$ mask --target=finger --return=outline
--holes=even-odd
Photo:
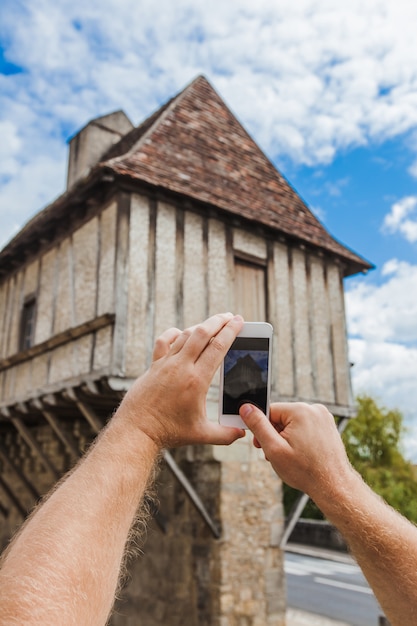
[[[220,365],[233,342],[243,326],[244,321],[241,316],[235,316],[224,325],[221,329],[212,339],[200,356],[199,363],[203,369],[203,371],[210,371],[214,376],[214,373]]]
[[[170,353],[172,354],[176,354],[180,352],[189,339],[191,335],[191,333],[189,329],[182,331],[175,341],[171,346]]]
[[[276,448],[284,445],[285,443],[281,436],[278,434],[276,429],[263,412],[255,406],[250,404],[245,404],[240,407],[239,411],[241,418],[254,435],[257,442],[264,451],[268,450],[272,447]]]
[[[170,328],[162,333],[156,340],[154,346],[152,358],[153,361],[157,360],[167,354],[170,348],[173,343],[181,333],[180,329],[174,328]]]
[[[215,315],[209,318],[202,323],[194,327],[191,333],[189,341],[187,343],[186,351],[184,351],[184,357],[192,359],[195,363],[208,345],[219,332],[233,317],[233,313],[225,313]]]
[[[236,337],[242,328],[244,321],[242,317],[238,315],[226,322],[217,333],[212,338],[200,355],[198,360],[198,364],[203,371],[208,371],[213,375],[220,365]]]
[[[217,445],[229,445],[238,439],[245,437],[246,433],[244,429],[223,426],[215,422],[207,421],[204,426],[204,432],[201,433],[201,443]]]
[[[279,402],[277,403],[272,403],[270,407],[270,420],[274,427],[280,432],[285,429],[288,424],[293,420],[295,415],[296,415],[298,419],[303,418],[311,419],[312,411],[316,412],[317,405],[312,405],[302,402]],[[327,414],[328,412],[326,408],[322,407]]]

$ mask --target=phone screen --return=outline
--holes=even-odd
[[[223,415],[238,415],[240,406],[247,402],[254,404],[265,413],[267,408],[267,391],[269,360],[269,338],[263,337],[237,337],[226,355],[224,362],[223,403]]]

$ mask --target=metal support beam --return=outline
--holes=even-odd
[[[72,438],[63,430],[56,416],[51,412],[43,408],[42,413],[48,423],[53,431],[59,439],[67,449],[73,459],[74,460],[78,460],[80,456],[80,452]]]
[[[302,493],[294,504],[287,518],[283,535],[280,542],[280,549],[285,550],[290,537],[306,506],[310,498],[307,494]],[[340,434],[342,434],[348,423],[351,418],[349,417],[342,417],[339,422],[337,427]]]

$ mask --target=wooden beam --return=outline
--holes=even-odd
[[[52,476],[56,479],[60,479],[60,474],[57,469],[54,465],[46,456],[42,450],[39,444],[33,436],[27,427],[20,418],[11,416],[10,420],[16,429],[32,450],[39,458],[42,464]]]
[[[104,425],[100,418],[96,414],[93,408],[88,404],[84,401],[80,399],[74,389],[66,389],[66,396],[72,400],[90,425],[94,433],[97,434],[101,431]]]
[[[0,442],[0,457],[13,473],[15,473],[35,500],[37,500],[40,498],[40,494],[36,488],[33,484],[13,462],[8,456],[6,450]]]
[[[59,439],[67,449],[74,461],[80,457],[80,452],[73,439],[70,434],[65,432],[62,428],[57,417],[51,412],[43,408],[42,413],[48,423],[53,431]]]
[[[0,501],[0,514],[4,517],[2,518],[7,519],[9,515],[9,511]]]
[[[21,515],[23,519],[27,516],[28,511],[26,509],[21,503],[7,484],[3,479],[0,474],[0,486],[3,490],[7,497],[13,505],[18,511]]]
[[[16,353],[9,357],[0,360],[0,371],[16,364],[21,363],[34,357],[79,338],[110,325],[114,324],[115,319],[115,315],[111,313],[107,313],[74,327],[72,327],[55,335],[44,342],[38,344],[24,351]]]
[[[76,404],[78,408],[85,418],[90,425],[94,432],[97,434],[100,432],[104,425],[102,421],[98,417],[92,407],[88,405],[82,401],[78,401]]]

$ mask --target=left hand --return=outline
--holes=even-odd
[[[123,400],[115,416],[129,421],[149,436],[159,448],[167,448],[190,444],[229,444],[246,434],[242,429],[226,427],[208,420],[206,412],[206,396],[213,377],[221,362],[243,325],[243,319],[230,313],[213,315],[203,323],[183,331],[173,328],[166,331],[158,338],[155,344],[152,364],[148,371],[136,381]]]

